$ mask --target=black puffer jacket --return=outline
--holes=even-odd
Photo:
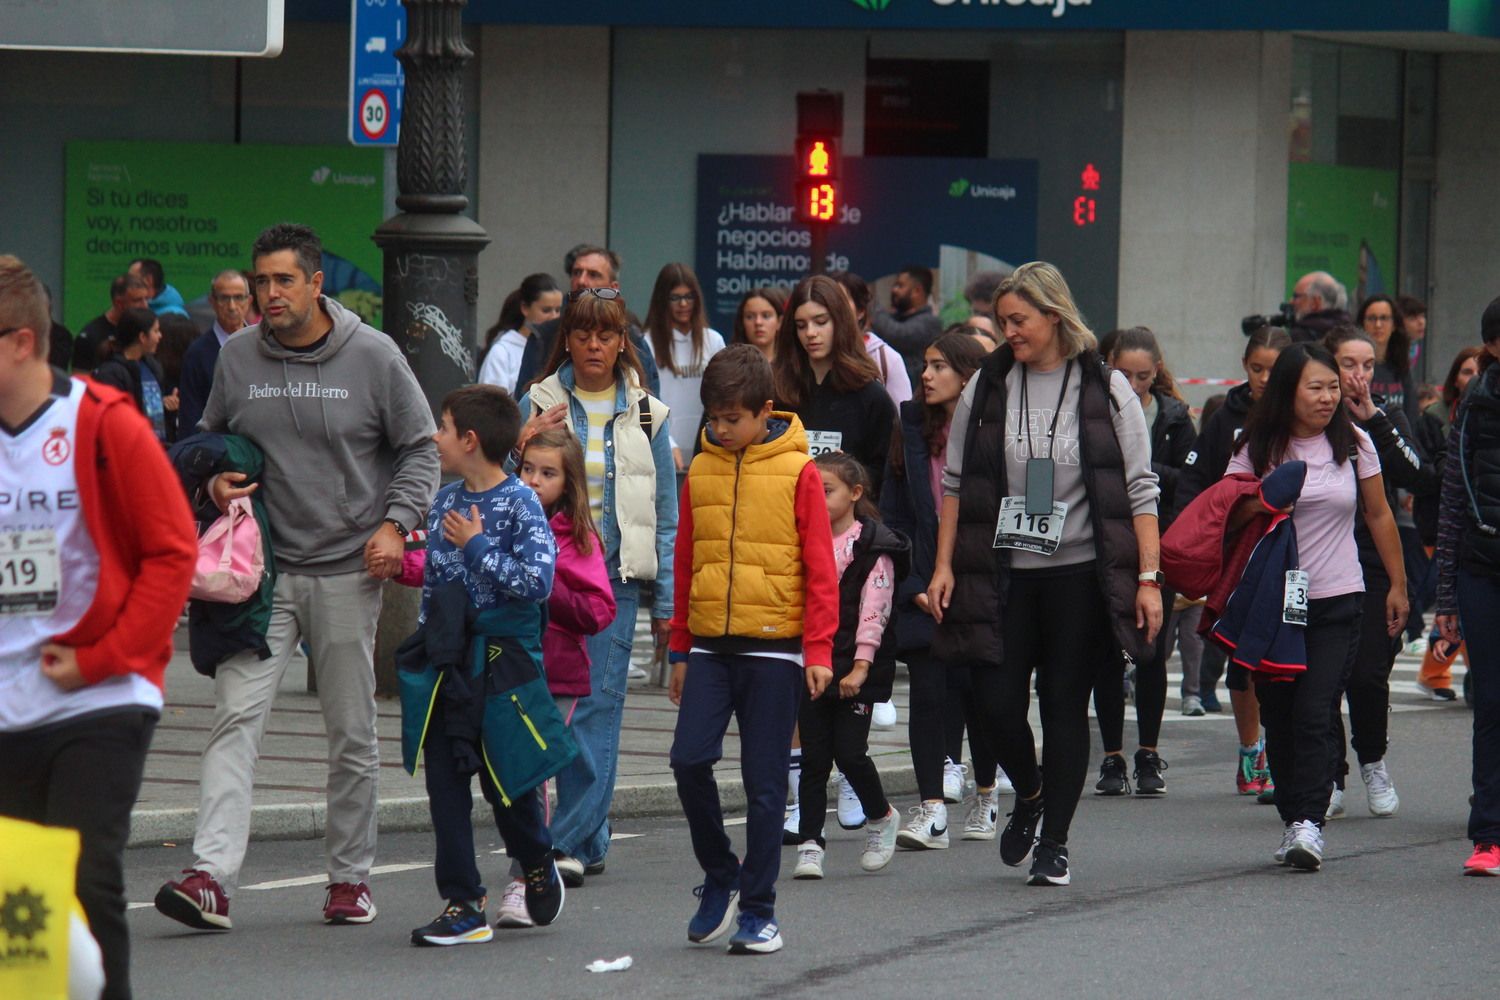
[[[861,517],[862,528],[851,562],[841,577],[839,587],[840,618],[833,642],[834,679],[835,683],[849,673],[853,666],[862,587],[881,555],[892,557],[894,582],[908,575],[910,559],[910,545],[907,539],[873,518]],[[891,698],[894,680],[897,648],[894,614],[887,624],[867,678],[854,700],[868,705],[886,701]]]
[[[1159,530],[1163,535],[1176,515],[1175,498],[1180,471],[1197,445],[1197,435],[1188,406],[1184,402],[1157,390],[1152,390],[1158,406],[1157,416],[1151,429],[1151,467],[1158,477],[1161,494],[1159,501]]]
[[[1424,454],[1401,407],[1375,395],[1376,414],[1368,421],[1355,422],[1370,435],[1379,459],[1388,503],[1394,512],[1398,503],[1397,490],[1402,488],[1417,497],[1436,497],[1441,487],[1441,468]],[[1361,505],[1356,517],[1355,536],[1361,565],[1368,580],[1372,572],[1384,576],[1385,569],[1365,521]]]
[[[1005,378],[1015,363],[1012,350],[1004,344],[981,363],[964,446],[957,539],[953,556],[954,589],[943,621],[936,629],[932,650],[939,659],[993,665],[1004,661],[1004,640],[1001,627],[1011,571],[1009,551],[993,547],[1001,497],[1008,495],[1004,446],[1007,396]],[[1133,515],[1124,476],[1124,458],[1114,430],[1115,402],[1109,391],[1109,370],[1095,352],[1086,352],[1077,358],[1081,374],[1080,413],[1083,481],[1088,499],[1096,554],[1095,563],[1117,646],[1138,663],[1151,654],[1141,632],[1134,627],[1139,560]]]
[[[929,455],[923,432],[924,404],[912,399],[900,405],[900,430],[903,465],[900,474],[888,463],[884,484],[880,493],[880,508],[885,524],[909,538],[911,547],[909,571],[899,576],[894,603],[897,650],[927,649],[932,642],[934,619],[915,605],[914,598],[926,592],[935,561],[938,515],[929,481]]]

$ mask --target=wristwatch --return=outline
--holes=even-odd
[[[1153,587],[1159,589],[1164,585],[1165,581],[1164,574],[1159,571],[1141,573],[1138,576],[1138,583],[1144,586]]]
[[[383,522],[392,525],[400,537],[404,539],[409,538],[409,532],[407,528],[396,519],[387,517]]]

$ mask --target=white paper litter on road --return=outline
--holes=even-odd
[[[594,973],[599,973],[628,970],[633,964],[633,957],[626,955],[612,961],[600,959],[593,962],[586,966],[587,971]]]

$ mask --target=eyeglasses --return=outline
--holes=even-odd
[[[697,296],[692,293],[687,293],[683,294],[673,294],[668,296],[668,302],[673,305],[684,304],[690,304],[696,302]]]
[[[580,301],[582,296],[591,295],[602,300],[609,301],[619,299],[621,294],[617,288],[606,287],[589,287],[581,288],[573,293],[573,301]]]
[[[611,330],[587,330],[575,329],[570,335],[571,342],[581,347],[587,345],[590,341],[594,341],[602,348],[608,348],[616,344],[619,339],[618,331]]]

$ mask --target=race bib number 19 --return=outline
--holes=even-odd
[[[0,614],[11,615],[47,613],[55,609],[58,600],[60,579],[60,565],[56,535],[49,530],[0,533]]]

